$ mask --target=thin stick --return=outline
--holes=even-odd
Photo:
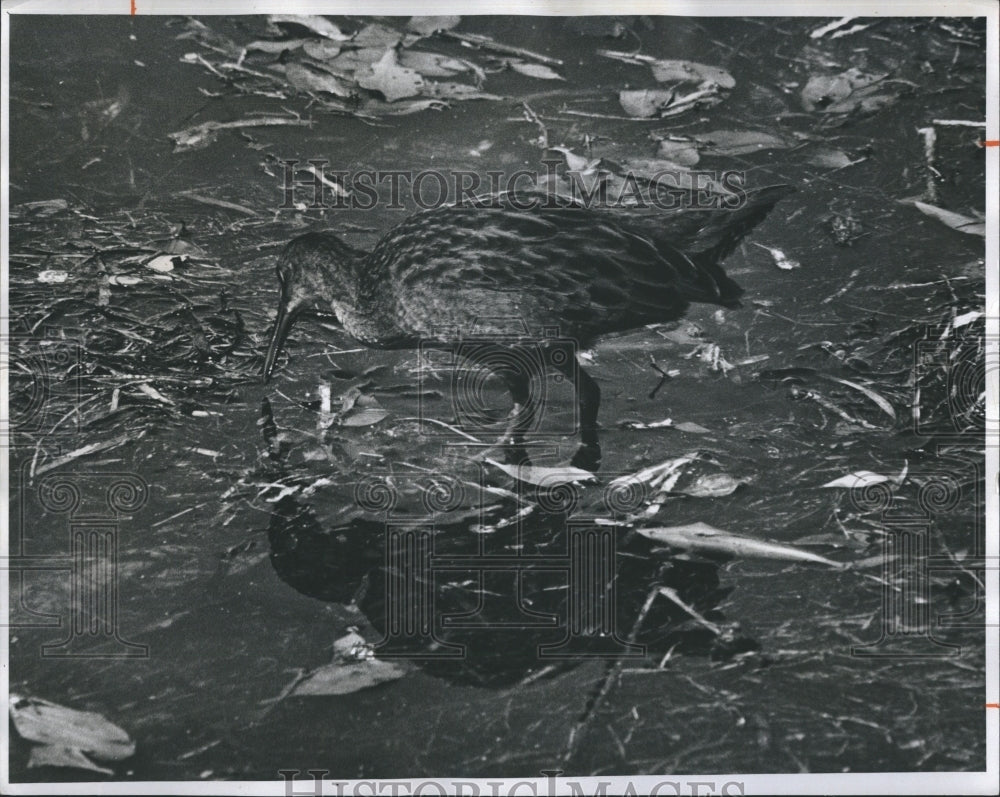
[[[475,34],[459,33],[452,31],[440,31],[439,35],[459,41],[465,44],[504,54],[519,56],[554,66],[561,66],[565,63],[561,60],[530,51],[526,49],[497,42],[489,37]]]

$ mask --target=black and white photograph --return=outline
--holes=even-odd
[[[9,718],[0,742],[2,794],[457,795],[997,794],[1000,772],[998,568],[998,263],[1000,7],[990,0],[880,4],[865,2],[429,2],[191,3],[183,0],[2,2],[2,294],[0,348],[2,682]]]

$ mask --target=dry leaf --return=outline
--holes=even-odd
[[[289,82],[296,90],[304,92],[324,92],[340,97],[349,97],[352,93],[350,89],[343,81],[328,73],[304,64],[294,62],[285,65],[285,73]]]
[[[708,82],[714,83],[723,88],[730,89],[737,83],[730,73],[718,67],[684,60],[676,60],[664,59],[653,61],[650,65],[655,79],[659,82],[666,82],[685,81],[701,83]]]
[[[538,486],[553,487],[564,484],[595,482],[597,477],[591,472],[571,466],[555,467],[547,467],[527,465],[510,465],[498,462],[491,459],[484,460],[493,465],[505,473],[521,482],[528,483]]]
[[[723,554],[740,557],[807,562],[822,564],[842,570],[845,566],[824,557],[783,544],[748,537],[724,531],[701,522],[673,527],[643,528],[637,529],[638,533],[657,542],[681,549],[707,553]]]
[[[965,233],[974,235],[985,236],[986,232],[985,222],[915,200],[912,204],[924,214],[935,218],[955,230]]]
[[[858,489],[877,484],[889,481],[889,477],[866,470],[860,470],[833,480],[821,486],[825,488],[837,488]]]
[[[391,102],[420,94],[424,86],[424,81],[420,74],[413,70],[400,66],[395,49],[388,48],[380,60],[371,66],[367,73],[361,71],[356,75],[359,85],[366,89],[378,91],[384,95],[387,102]]]
[[[269,15],[268,20],[269,25],[280,30],[286,28],[303,28],[322,37],[337,41],[345,41],[351,38],[341,32],[337,26],[322,16],[308,15]]]
[[[118,761],[132,756],[135,751],[135,744],[126,732],[97,713],[71,709],[39,698],[21,697],[12,693],[9,697],[9,712],[11,720],[18,733],[26,740],[42,746],[33,750],[33,766],[51,765],[71,766],[105,772],[109,771],[94,764],[90,758],[106,761]]]
[[[564,80],[564,78],[553,70],[545,65],[517,60],[511,60],[507,62],[511,69],[518,73],[532,78],[554,80]]]
[[[416,33],[427,36],[441,30],[449,30],[457,26],[461,20],[460,16],[453,15],[449,16],[412,16],[407,24],[407,29]]]

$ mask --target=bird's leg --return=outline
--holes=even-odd
[[[501,442],[512,464],[528,464],[529,460],[524,444],[524,436],[533,426],[537,409],[536,403],[531,396],[530,374],[518,369],[509,369],[503,368],[495,371],[503,380],[513,400],[513,406],[508,416],[508,424]]]
[[[598,415],[601,397],[600,387],[579,363],[571,360],[557,367],[571,382],[575,382],[579,411],[581,444],[570,464],[593,472],[599,469],[601,458],[601,452],[598,436]]]

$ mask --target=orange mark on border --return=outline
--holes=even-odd
[[[981,142],[980,146],[985,147],[995,147],[1000,146],[1000,140],[986,140]]]
[[[134,16],[137,13],[136,2],[135,0],[130,0],[130,14]]]
[[[1000,709],[1000,703],[986,703],[985,706],[987,708],[991,708]]]

